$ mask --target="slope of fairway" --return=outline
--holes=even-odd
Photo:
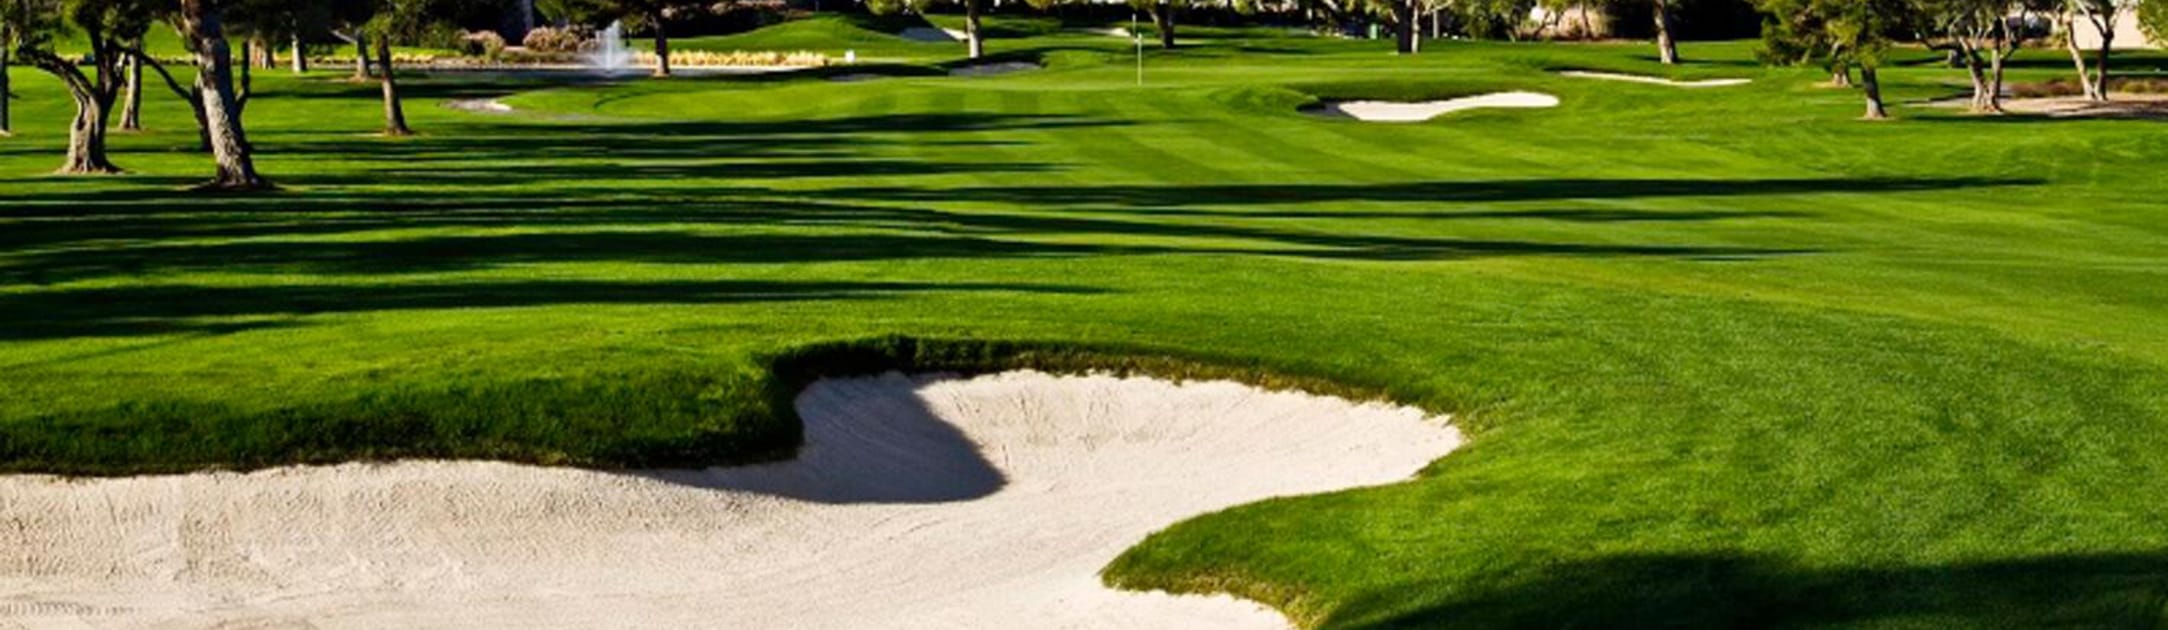
[[[1757,68],[1750,43],[1687,45],[1685,69],[1661,69],[1642,46],[1444,43],[1398,58],[1382,42],[1231,36],[1148,57],[1140,88],[1123,39],[1064,35],[995,41],[996,52],[1046,59],[1046,70],[983,78],[911,77],[842,84],[810,76],[571,85],[410,83],[416,138],[379,139],[374,87],[262,74],[247,115],[281,194],[206,198],[177,190],[207,173],[182,105],[154,100],[147,133],[115,138],[122,178],[54,179],[66,104],[51,80],[19,71],[19,135],[0,144],[0,465],[14,470],[117,473],[413,456],[610,466],[693,465],[784,456],[799,434],[787,401],[816,376],[892,369],[1121,368],[1170,376],[1202,375],[1385,398],[1453,415],[1472,441],[1407,484],[1252,504],[1176,525],[1130,550],[1105,572],[1119,586],[1232,593],[1274,605],[1310,627],[2155,627],[2168,611],[2168,231],[2167,128],[2144,121],[1983,118],[1900,104],[1895,123],[1859,123],[1857,93],[1818,87],[1819,71]],[[1462,112],[1432,123],[1380,125],[1302,115],[1318,99],[1432,100],[1505,90],[1558,95],[1558,108]],[[1963,78],[1903,50],[1886,75],[1893,104],[1950,95]],[[1753,83],[1705,91],[1559,77],[1560,68]],[[480,115],[436,106],[442,99],[506,96],[518,115]],[[2032,51],[2014,64],[2018,81],[2061,76],[2055,51]]]

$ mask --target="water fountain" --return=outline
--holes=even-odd
[[[631,69],[632,53],[627,46],[623,35],[621,22],[613,22],[596,36],[596,48],[584,55],[585,64],[590,68],[605,74],[615,75],[624,73]]]

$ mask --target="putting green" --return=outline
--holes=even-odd
[[[207,172],[184,107],[154,92],[146,133],[115,138],[122,178],[52,179],[67,111],[54,81],[17,68],[19,134],[0,146],[0,468],[116,474],[395,456],[480,457],[600,466],[708,463],[776,456],[797,434],[785,401],[810,374],[884,368],[1129,367],[1374,394],[1452,414],[1473,441],[1408,484],[1250,505],[1176,525],[1118,559],[1105,575],[1119,586],[1240,593],[1318,627],[1652,625],[1911,627],[2159,624],[2168,585],[2168,220],[2164,128],[2146,121],[2053,121],[1897,106],[1898,123],[1859,123],[1856,93],[1816,87],[1819,71],[1758,68],[1749,43],[1688,44],[1692,65],[1668,74],[1641,46],[1448,43],[1399,59],[1382,42],[1330,41],[1237,30],[1195,29],[1196,47],[1150,56],[1140,88],[1124,40],[1070,31],[991,41],[991,51],[1047,67],[999,77],[951,78],[913,67],[874,81],[700,78],[586,87],[419,77],[410,83],[415,139],[379,139],[375,87],[263,72],[247,117],[279,194],[225,198],[176,192]],[[1388,125],[1322,120],[1297,111],[1317,99],[1431,100],[1505,91],[1552,93],[1558,108],[1466,111],[1433,123]],[[1892,103],[1946,95],[1962,77],[1906,52],[1885,77]],[[1753,82],[1705,91],[1558,76],[1563,68]],[[2061,76],[2055,50],[2020,56],[2017,80]],[[454,111],[440,101],[501,96],[512,115]],[[950,52],[901,42],[912,63],[951,61]],[[2134,55],[2122,68],[2158,68],[2163,57]]]

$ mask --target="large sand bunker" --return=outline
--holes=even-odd
[[[1735,86],[1749,84],[1752,79],[1736,78],[1693,80],[1675,80],[1662,77],[1593,71],[1562,71],[1557,74],[1569,77],[1638,83],[1685,88],[1702,88]]]
[[[1217,383],[1177,384],[1135,378],[1053,376],[1023,372],[969,379],[886,377],[821,381],[799,397],[808,443],[796,461],[754,467],[626,475],[478,462],[415,462],[83,481],[34,476],[0,477],[0,620],[61,627],[379,627],[1026,628],[1285,628],[1287,621],[1257,605],[1227,597],[1184,597],[1108,590],[1094,576],[1109,560],[1153,530],[1189,516],[1259,499],[1397,481],[1458,446],[1458,433],[1417,410]]]
[[[1348,101],[1325,101],[1312,112],[1323,116],[1349,118],[1373,122],[1420,122],[1458,111],[1487,108],[1545,108],[1557,106],[1560,101],[1555,96],[1531,92],[1504,92],[1455,99],[1421,102],[1403,102],[1356,100]]]

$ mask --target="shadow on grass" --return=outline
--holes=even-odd
[[[1577,199],[1591,200],[1660,197],[1714,197],[1834,193],[1896,193],[2006,186],[2038,185],[2040,180],[1984,178],[1831,178],[1823,179],[1754,179],[1718,180],[1656,179],[1549,179],[1419,182],[1388,184],[1265,184],[1181,186],[902,188],[897,187],[840,189],[825,192],[836,197],[891,201],[972,201],[1026,204],[1105,205],[1140,207],[1169,207],[1350,202],[1506,202]]]
[[[116,189],[0,197],[9,207],[0,220],[12,224],[0,241],[18,254],[0,256],[0,281],[42,286],[87,278],[193,271],[367,274],[442,272],[521,264],[619,261],[690,264],[786,263],[954,258],[996,259],[1153,254],[1260,255],[1337,260],[1409,261],[1508,256],[1622,256],[1733,260],[1813,252],[1809,250],[1683,244],[1590,243],[1357,233],[1250,222],[1245,219],[1324,218],[1429,220],[1690,221],[1783,217],[1781,213],[1701,211],[1635,212],[1608,210],[1338,210],[1333,204],[1363,202],[1414,204],[1858,192],[1901,192],[2025,184],[2023,180],[1961,179],[1700,180],[1534,180],[1353,185],[1123,186],[839,189],[809,193],[872,203],[808,201],[798,192],[732,187],[578,190],[480,188],[503,174],[476,167],[429,180],[441,190],[272,195],[169,203],[171,192]],[[1077,206],[1066,212],[947,211],[884,203],[981,202],[1033,207]],[[388,230],[533,228],[511,233],[434,234],[355,240],[314,238]],[[828,227],[848,232],[742,233],[736,227]],[[1329,209],[1280,211],[1225,210],[1221,207],[1296,203]],[[578,179],[613,168],[558,166],[553,174]]]
[[[394,285],[326,285],[237,287],[171,286],[122,287],[0,294],[0,339],[17,340],[96,336],[126,336],[173,333],[227,333],[286,325],[276,321],[232,321],[237,319],[398,310],[524,307],[573,304],[634,304],[685,305],[878,299],[913,293],[942,292],[997,292],[1082,295],[1098,292],[1087,287],[1033,284],[776,281],[620,282],[536,281],[528,282]]]
[[[2157,628],[2168,610],[2168,552],[2154,553],[2064,555],[1947,565],[1885,568],[1815,568],[1769,558],[1727,554],[1631,555],[1544,567],[1527,579],[1468,585],[1414,584],[1385,590],[1341,607],[1319,627],[1366,629],[1455,627],[1460,628],[1813,628],[1885,623],[1906,627],[1988,628],[2110,627]]]
[[[47,285],[89,278],[197,271],[387,275],[469,270],[514,265],[584,262],[631,262],[677,264],[761,264],[924,259],[1006,259],[1108,255],[1261,255],[1332,260],[1413,261],[1508,256],[1615,256],[1744,259],[1811,252],[1804,250],[1718,246],[1613,244],[1349,234],[1224,224],[1147,222],[1068,216],[945,212],[867,208],[858,216],[831,217],[833,226],[891,229],[901,224],[912,233],[760,234],[691,229],[701,218],[690,213],[658,218],[668,229],[627,225],[623,216],[599,215],[597,228],[566,231],[421,236],[398,239],[338,240],[249,240],[218,242],[163,242],[154,238],[120,245],[87,238],[92,243],[0,257],[0,280],[18,284]],[[775,213],[753,211],[718,215],[719,220],[749,225],[790,223],[792,218]],[[343,224],[341,229],[414,228],[430,224],[427,218],[394,220],[377,225]],[[1102,243],[1052,242],[1043,239],[1094,236]],[[1141,236],[1160,240],[1154,243],[1133,242]]]

